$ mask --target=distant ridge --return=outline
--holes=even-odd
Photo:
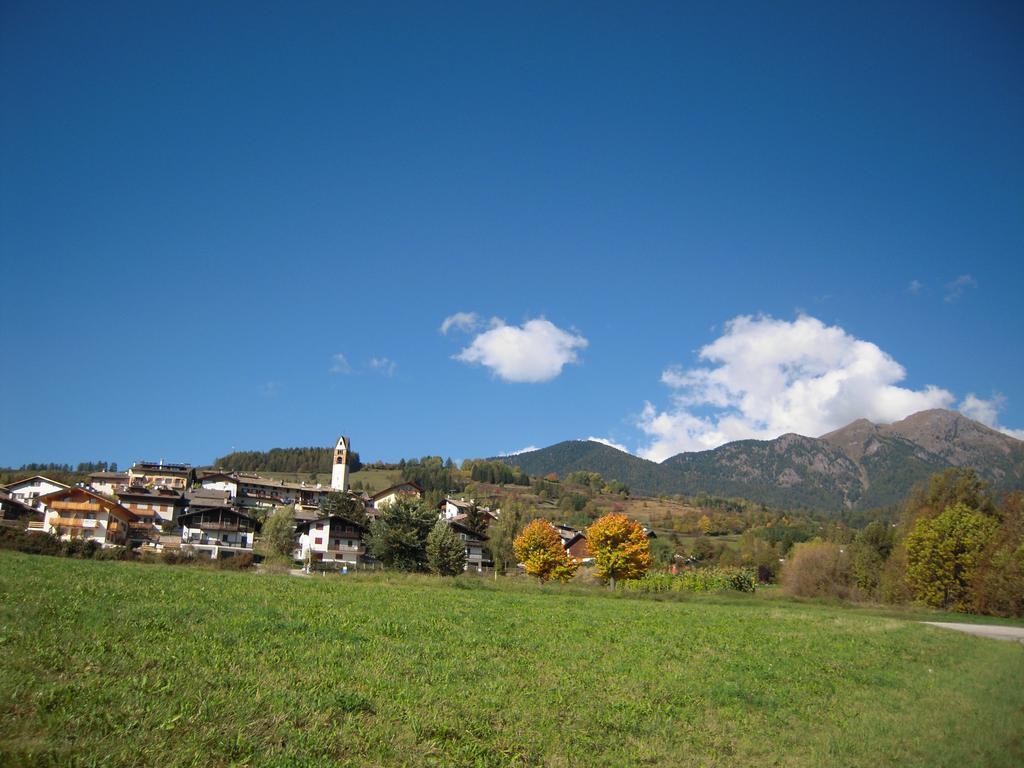
[[[636,493],[654,495],[679,493],[739,497],[783,508],[828,510],[867,509],[899,503],[916,483],[949,466],[972,467],[998,491],[1024,489],[1024,443],[953,411],[937,409],[917,413],[892,424],[875,424],[863,418],[818,438],[787,434],[769,441],[740,440],[707,451],[679,453],[658,464],[593,441],[570,441],[500,459],[533,475],[589,470],[626,483]]]

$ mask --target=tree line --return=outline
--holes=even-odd
[[[783,585],[794,595],[819,595],[894,603],[913,602],[947,610],[1006,616],[1024,616],[1024,493],[1016,492],[998,498],[972,469],[951,468],[935,475],[914,490],[903,506],[898,523],[873,522],[858,533],[835,528],[830,535],[796,545],[782,572]]]
[[[298,448],[274,448],[267,451],[236,451],[215,459],[211,465],[221,470],[248,472],[278,472],[328,474],[332,473],[334,449],[321,447],[300,447]],[[351,473],[363,468],[358,452],[349,451],[349,466]]]

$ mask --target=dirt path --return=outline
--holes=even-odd
[[[922,622],[930,625],[993,639],[1002,640],[1024,642],[1024,627],[976,624],[940,622]]]

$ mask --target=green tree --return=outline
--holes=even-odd
[[[934,518],[919,517],[905,542],[907,561],[907,581],[916,599],[930,606],[963,611],[968,609],[969,587],[982,553],[989,544],[999,525],[993,518],[962,503],[951,506]]]
[[[514,540],[522,530],[528,520],[534,517],[532,511],[519,502],[510,502],[505,505],[495,521],[488,528],[488,543],[496,572],[504,572],[510,567],[514,567],[518,562],[514,550]]]
[[[383,507],[380,516],[370,524],[367,546],[370,554],[388,567],[400,570],[415,571],[425,570],[427,565],[426,540],[437,519],[436,510],[420,503],[417,499],[401,495],[396,501]]]
[[[464,571],[466,563],[466,551],[463,543],[445,520],[439,518],[426,539],[426,551],[428,566],[431,572],[443,576],[456,576]]]
[[[986,484],[973,468],[951,467],[930,477],[927,484],[916,486],[912,491],[906,505],[906,514],[912,528],[914,520],[921,516],[936,517],[950,507],[961,504],[987,515],[995,514],[995,506]]]
[[[672,543],[668,540],[664,538],[654,538],[649,541],[649,546],[653,565],[662,568],[669,568],[673,563],[675,558],[676,550]]]
[[[351,493],[334,491],[327,494],[322,500],[319,507],[322,516],[336,515],[360,525],[366,525],[368,521],[364,503],[360,498]]]
[[[266,557],[273,559],[292,559],[295,546],[294,532],[295,528],[294,506],[290,505],[276,507],[267,519],[262,528],[262,540]]]
[[[883,569],[895,545],[895,532],[892,527],[880,521],[874,521],[859,533],[850,546],[852,572],[858,589],[867,596],[877,596],[881,585]]]
[[[1003,616],[1024,616],[1024,492],[1018,491],[1008,496],[999,508],[1001,527],[983,554],[972,582],[973,610],[982,613]]]

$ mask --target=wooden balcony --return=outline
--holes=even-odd
[[[239,532],[248,532],[252,530],[250,526],[242,525],[237,523],[225,522],[194,522],[189,529],[198,529],[204,531]]]
[[[101,511],[99,502],[76,502],[57,500],[52,502],[48,505],[53,509],[58,510],[70,511],[97,512]]]
[[[99,526],[99,521],[94,519],[88,519],[73,517],[67,518],[59,516],[56,520],[52,520],[50,524],[61,527],[82,528],[95,528]]]

